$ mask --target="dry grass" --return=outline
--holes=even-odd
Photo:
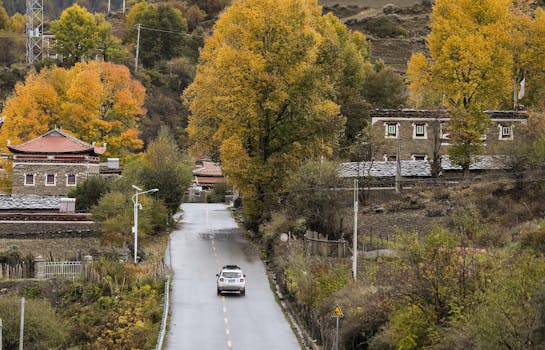
[[[71,260],[78,256],[95,254],[104,250],[101,246],[99,237],[76,237],[72,238],[32,238],[24,239],[0,238],[0,251],[8,250],[11,247],[16,247],[23,256],[29,255],[34,256],[41,255],[47,259],[60,260]]]
[[[425,38],[429,32],[429,21],[430,9],[422,7],[422,0],[349,0],[322,0],[318,3],[323,6],[325,11],[331,11],[352,30],[361,32],[368,37],[371,43],[371,59],[376,62],[379,58],[399,72],[406,72],[406,65],[412,54],[416,52],[427,52]],[[407,33],[401,37],[381,38],[368,31],[368,19],[383,17],[385,13],[381,10],[388,4],[393,5],[398,10],[394,15],[397,25]]]
[[[145,255],[146,261],[153,262],[159,262],[163,259],[168,243],[168,235],[161,235],[159,236],[153,236],[145,238],[142,242]]]
[[[322,6],[332,6],[336,5],[343,6],[350,6],[367,7],[372,8],[379,9],[388,4],[393,4],[400,7],[405,7],[412,6],[421,2],[420,0],[320,0],[319,3]]]
[[[77,259],[85,255],[97,255],[105,254],[111,256],[116,256],[129,253],[127,248],[115,248],[108,246],[102,245],[100,237],[75,237],[65,238],[32,238],[24,239],[0,238],[0,252],[5,251],[12,247],[16,247],[22,256],[36,256],[40,255],[48,259],[56,261]],[[162,260],[168,243],[168,235],[148,237],[141,240],[141,248],[145,255],[147,261],[154,262],[158,262]]]

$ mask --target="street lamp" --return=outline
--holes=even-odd
[[[155,188],[148,190],[144,191],[140,188],[133,184],[132,187],[137,192],[132,196],[132,200],[134,205],[134,226],[132,227],[132,231],[134,234],[134,263],[137,263],[137,255],[138,233],[138,210],[142,208],[141,204],[139,204],[138,199],[138,195],[143,194],[159,192],[159,189]]]

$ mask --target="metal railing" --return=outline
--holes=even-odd
[[[169,310],[169,298],[170,280],[170,276],[167,275],[167,279],[165,283],[164,300],[163,313],[160,331],[159,334],[155,350],[162,350],[165,335]]]
[[[45,262],[44,265],[43,277],[48,278],[58,276],[75,278],[81,276],[83,270],[83,266],[81,261],[66,261],[64,262]]]

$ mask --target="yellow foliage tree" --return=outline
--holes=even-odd
[[[351,77],[364,77],[367,48],[363,36],[351,33],[331,15],[323,16],[320,8],[314,0],[249,0],[234,2],[220,17],[214,26],[214,35],[207,39],[202,50],[195,80],[184,93],[185,101],[191,111],[188,129],[195,153],[203,153],[221,159],[224,171],[232,183],[242,190],[251,225],[258,223],[280,189],[287,173],[297,167],[302,160],[331,153],[344,127],[344,119],[339,112],[339,103],[350,94]]]
[[[124,156],[142,147],[143,143],[138,137],[137,124],[140,117],[146,112],[143,108],[145,89],[138,81],[131,79],[130,73],[126,67],[105,62],[92,61],[85,63],[79,63],[70,69],[56,67],[44,69],[39,73],[30,72],[24,83],[17,84],[13,95],[7,99],[2,114],[6,117],[0,133],[0,146],[5,152],[7,140],[15,144],[21,143],[38,136],[55,127],[62,127],[87,142],[104,142],[108,144],[107,155]]]
[[[484,0],[480,1],[462,0],[449,1],[437,0],[434,6],[431,19],[431,32],[428,38],[429,58],[420,53],[414,54],[408,64],[408,73],[410,85],[410,98],[417,107],[436,107],[442,104],[449,108],[462,108],[468,110],[472,106],[485,106],[489,108],[496,108],[511,99],[511,73],[513,61],[509,46],[510,39],[508,30],[511,26],[509,7],[511,0]]]
[[[524,98],[523,94],[519,94],[522,80],[528,86],[532,86],[532,92],[523,100],[537,106],[545,95],[545,91],[538,87],[545,83],[544,65],[542,57],[545,52],[545,12],[539,8],[534,12],[533,0],[512,1],[508,0],[437,0],[434,6],[431,19],[431,32],[428,38],[429,58],[421,53],[414,54],[408,64],[410,98],[416,107],[435,108],[440,106],[450,109],[454,119],[450,129],[454,146],[449,148],[450,156],[467,171],[473,155],[480,152],[482,142],[481,137],[489,124],[489,119],[482,111],[486,109],[513,108],[519,98]]]

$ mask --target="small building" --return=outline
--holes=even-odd
[[[195,185],[199,187],[204,191],[211,190],[218,184],[222,183],[226,183],[226,179],[223,175],[221,168],[219,164],[215,162],[204,160],[200,160],[196,162],[196,168],[193,172],[194,180]]]
[[[99,156],[105,152],[106,147],[98,147],[94,144],[89,144],[72,136],[60,129],[55,128],[36,138],[18,145],[13,145],[8,142],[8,148],[13,154],[12,195],[27,195],[66,196],[69,191],[88,177],[94,175],[99,175]]]
[[[432,161],[448,153],[447,148],[452,144],[448,128],[450,121],[449,111],[443,109],[433,110],[398,109],[379,109],[370,112],[374,130],[379,134],[384,135],[380,146],[380,151],[375,160],[380,161],[395,161],[399,155],[400,160]],[[515,139],[516,125],[527,124],[528,115],[526,111],[508,111],[488,110],[483,112],[490,117],[491,124],[481,138],[485,147],[484,154],[490,154],[488,150],[493,149],[497,144],[511,141]]]

